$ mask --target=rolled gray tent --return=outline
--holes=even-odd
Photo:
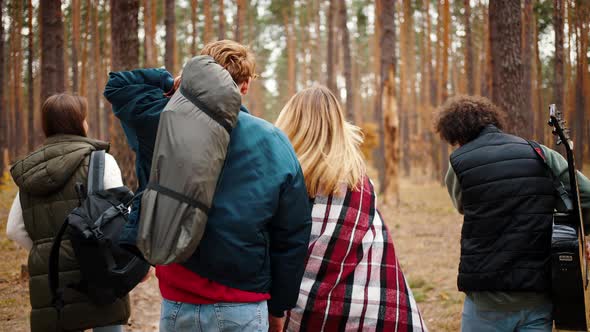
[[[158,130],[149,182],[142,196],[137,246],[151,264],[163,265],[184,261],[192,255],[202,238],[218,180],[224,164],[232,128],[236,125],[241,103],[241,96],[237,86],[228,72],[209,56],[197,56],[189,61],[183,69],[181,86],[168,103],[161,115]]]

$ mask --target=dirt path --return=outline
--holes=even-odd
[[[402,198],[399,206],[391,206],[381,205],[380,209],[393,237],[397,254],[430,331],[459,331],[460,315],[463,295],[456,290],[456,274],[459,252],[460,217],[451,206],[445,189],[436,184],[413,184],[409,181],[402,181]],[[21,264],[26,264],[26,253],[5,238],[5,222],[10,205],[14,196],[14,188],[0,188],[0,258],[0,331],[27,331],[29,310],[27,284],[26,279],[21,279]],[[127,331],[154,331],[158,329],[160,301],[160,295],[157,285],[157,281],[155,277],[137,287],[131,295],[132,303],[132,314]]]
[[[447,194],[446,189],[437,184],[412,184],[408,181],[403,181],[401,190],[402,194],[401,202],[399,207],[387,206],[382,209],[383,217],[388,225],[394,241],[398,258],[430,331],[459,331],[462,306],[464,295],[457,291],[456,281],[460,247],[460,233],[462,218],[453,207]]]
[[[132,308],[132,315],[129,322],[129,327],[128,331],[146,332],[153,331],[157,331],[159,326],[160,310],[161,296],[158,287],[157,279],[153,276],[150,280],[138,286],[131,294]]]

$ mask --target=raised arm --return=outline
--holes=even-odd
[[[130,71],[113,72],[109,73],[109,78],[104,91],[105,98],[112,104],[114,113],[125,125],[133,127],[136,122],[140,120],[144,112],[151,110],[154,103],[160,103],[167,98],[163,95],[170,91],[174,84],[174,79],[172,75],[164,69],[152,68],[150,69],[138,69]]]

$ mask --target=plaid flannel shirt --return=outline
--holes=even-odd
[[[289,312],[285,330],[290,331],[427,331],[419,310],[396,257],[392,239],[376,208],[376,198],[372,184],[366,177],[358,190],[352,191],[344,189],[345,197],[334,195],[315,198],[312,214],[312,229],[305,272],[296,307]]]

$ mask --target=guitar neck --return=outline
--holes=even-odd
[[[571,199],[572,197],[573,214],[577,216],[579,221],[580,234],[584,237],[584,226],[582,217],[580,200],[579,189],[577,178],[576,166],[574,154],[572,149],[568,147],[566,150],[568,165],[568,172],[569,176]],[[568,141],[566,144],[570,144]]]

